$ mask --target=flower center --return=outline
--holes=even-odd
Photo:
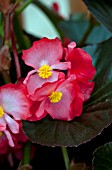
[[[51,70],[53,69],[48,65],[44,64],[46,65],[41,66],[38,70],[37,72],[38,72],[39,77],[43,78],[44,79],[51,77],[53,73],[52,72]]]
[[[2,132],[0,132],[0,138],[2,136]]]
[[[0,105],[0,118],[3,117],[4,113],[3,109]]]
[[[59,91],[55,92],[52,92],[50,96],[49,97],[51,103],[56,103],[60,101],[62,97],[62,93]]]

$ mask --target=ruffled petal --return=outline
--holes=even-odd
[[[31,48],[27,50],[23,50],[23,54],[22,58],[25,62],[25,64],[30,66],[36,69],[36,68],[40,68],[43,64],[46,64],[50,66],[54,64],[59,62],[62,58],[63,52],[63,48],[60,40],[57,38],[53,39],[43,38],[41,40],[34,42],[32,47]]]
[[[29,71],[26,77],[23,82],[23,84],[27,85],[27,81],[28,81],[30,76],[38,71],[36,70],[31,70],[33,71]]]
[[[53,73],[51,77],[47,79],[44,79],[39,77],[38,74],[34,74],[30,76],[28,81],[27,82],[27,87],[29,94],[29,95],[34,94],[35,90],[41,87],[42,87],[42,85],[48,82],[53,82],[57,81],[60,74],[59,72],[53,71],[52,70]]]
[[[38,119],[39,120],[45,117],[47,113],[45,111],[45,106],[46,100],[43,100],[40,105],[37,111],[35,112],[36,116]]]
[[[11,131],[16,134],[17,133],[19,133],[19,125],[16,121],[6,114],[4,116],[8,126]]]
[[[94,82],[78,82],[78,85],[80,89],[80,91],[83,95],[84,97],[84,101],[88,100],[89,99],[94,87]]]
[[[29,115],[30,114],[29,111],[30,103],[26,96],[21,89],[19,89],[18,85],[14,84],[7,84],[9,85],[5,85],[0,88],[0,104],[3,108],[4,112],[13,116],[15,120],[17,120],[26,119]]]
[[[96,71],[93,65],[92,64],[92,59],[90,55],[83,50],[78,48],[73,49],[70,53],[69,53],[67,57],[67,61],[71,61],[71,69],[70,69],[68,74],[74,74],[76,75],[78,79],[83,80],[92,80],[96,72]]]
[[[76,97],[73,103],[73,110],[72,119],[77,116],[80,116],[82,112],[83,106],[83,102],[84,100],[82,98],[78,97]]]
[[[12,139],[12,137],[8,130],[5,130],[4,132],[6,135],[10,146],[13,147],[14,147],[14,143]]]
[[[32,106],[30,112],[31,110],[32,116],[27,119],[30,121],[35,121],[39,120],[43,118],[47,115],[47,112],[45,112],[45,106],[46,100],[41,101],[43,102],[34,102]]]

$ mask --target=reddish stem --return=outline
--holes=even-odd
[[[4,15],[4,44],[5,44],[9,45],[10,37],[10,17],[8,13]]]
[[[16,43],[14,35],[14,28],[13,23],[14,15],[13,12],[10,16],[10,26],[11,36],[12,48],[15,62],[17,77],[17,79],[21,78],[21,72],[20,65],[19,61],[18,54],[16,47]]]

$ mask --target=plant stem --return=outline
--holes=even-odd
[[[7,14],[4,14],[4,45],[5,45],[9,46],[10,42],[10,17],[9,13],[5,13]],[[2,76],[4,80],[5,84],[7,84],[11,82],[10,75],[9,74],[9,70],[3,70],[1,73]]]
[[[21,72],[19,60],[18,56],[18,52],[17,52],[15,39],[14,34],[13,21],[14,14],[12,13],[10,17],[10,24],[11,34],[12,48],[15,62],[17,77],[18,80],[21,76]]]
[[[32,0],[29,0],[25,1],[25,2],[22,6],[17,9],[16,8],[16,12],[18,15],[23,12],[26,7],[32,2]]]
[[[24,165],[25,164],[29,164],[30,162],[30,148],[31,150],[30,145],[30,141],[27,141],[25,144],[23,151],[23,157],[22,164]]]
[[[4,15],[4,43],[5,45],[9,45],[10,41],[10,17],[8,13]]]
[[[64,161],[65,163],[66,170],[69,170],[70,168],[70,162],[67,149],[66,147],[61,147]]]

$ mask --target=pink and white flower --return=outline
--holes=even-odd
[[[28,90],[29,94],[33,94],[37,88],[43,87],[42,86],[43,84],[47,82],[54,82],[60,79],[60,78],[64,78],[64,73],[58,71],[61,70],[66,70],[71,67],[71,63],[69,62],[61,62],[59,61],[63,59],[63,49],[61,41],[57,38],[53,39],[43,38],[41,40],[34,42],[32,47],[31,48],[27,50],[23,50],[23,54],[22,58],[25,62],[25,64],[34,68],[33,70],[29,72],[23,83],[26,85]]]
[[[4,131],[9,141],[9,143],[12,147],[14,145],[11,137],[11,133],[17,134],[18,132],[19,134],[19,125],[18,121],[22,119],[25,120],[30,116],[30,110],[29,112],[30,103],[29,99],[26,96],[23,89],[21,89],[19,85],[15,84],[6,84],[8,85],[1,86],[0,89],[0,131]],[[10,128],[9,129],[9,130],[6,129]]]
[[[48,114],[54,119],[67,120],[71,120],[75,117],[75,113],[76,114],[72,108],[72,104],[73,104],[75,98],[77,98],[77,93],[75,87],[75,78],[74,76],[70,76],[67,80],[63,79],[58,81],[54,83],[48,83],[43,85],[42,88],[36,90],[34,95],[31,96],[31,98],[33,101],[37,101],[37,109],[35,106],[35,114],[38,119],[38,120],[43,118],[44,117]],[[36,105],[36,103],[33,104]]]

